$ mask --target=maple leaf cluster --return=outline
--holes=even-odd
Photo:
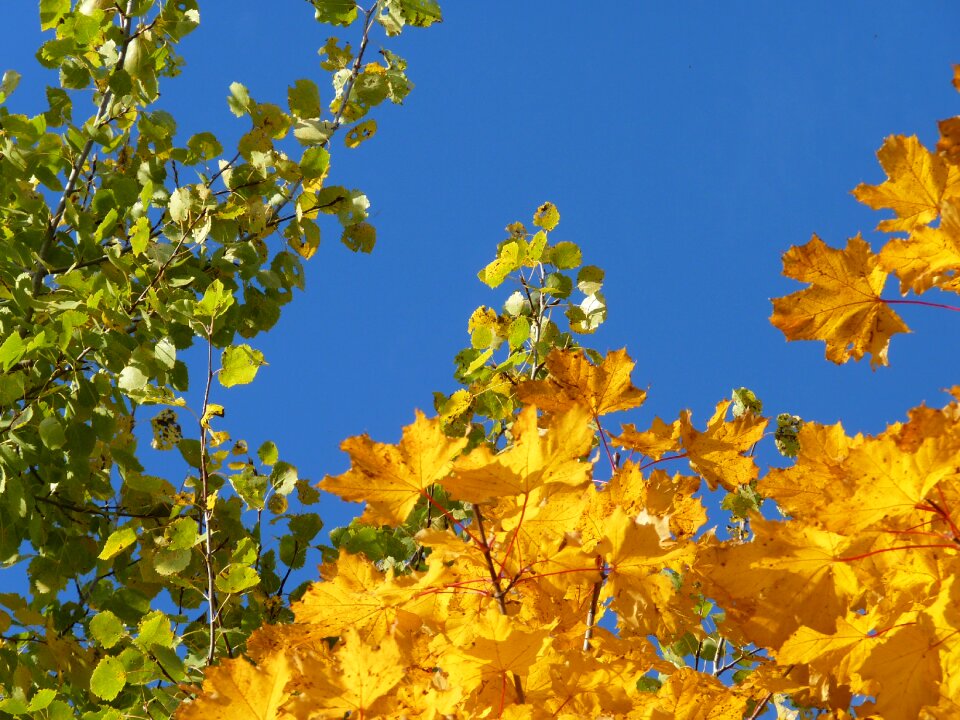
[[[891,210],[896,217],[881,221],[876,229],[895,234],[876,255],[860,235],[850,239],[845,250],[832,249],[815,235],[807,245],[792,247],[783,257],[784,274],[811,286],[775,301],[771,322],[783,331],[788,340],[824,340],[828,359],[838,364],[870,354],[872,367],[886,365],[890,339],[894,334],[910,332],[905,322],[889,307],[892,303],[917,301],[888,300],[881,297],[888,276],[893,273],[899,280],[901,294],[921,294],[933,288],[960,294],[960,116],[939,122],[940,138],[934,153],[923,146],[916,136],[889,136],[877,154],[888,180],[879,185],[860,184],[852,191],[857,199],[872,208]],[[960,65],[954,67],[954,85],[960,91]]]
[[[780,717],[946,719],[960,716],[960,386],[942,410],[921,406],[877,436],[848,435],[840,425],[826,426],[781,415],[772,434],[751,392],[720,403],[702,430],[686,410],[672,423],[656,418],[646,430],[625,424],[615,436],[604,429],[606,414],[641,407],[646,394],[631,384],[632,362],[623,349],[591,362],[580,350],[555,350],[543,361],[544,372],[515,386],[518,410],[504,429],[505,442],[474,443],[420,412],[395,446],[359,436],[342,443],[352,462],[349,471],[319,483],[326,492],[366,504],[361,523],[396,528],[424,504],[431,510],[409,562],[385,567],[342,548],[338,559],[322,565],[318,581],[293,606],[294,623],[261,627],[249,638],[246,655],[208,668],[203,685],[176,715],[181,720],[204,718],[497,718],[754,719],[773,707]],[[897,274],[903,290],[960,290],[960,145],[957,120],[943,122],[936,155],[911,138],[889,138],[879,154],[889,180],[854,191],[861,201],[896,213],[880,230],[908,233],[874,254],[859,235],[841,252],[816,239],[785,254],[785,273],[811,286],[775,302],[773,321],[791,339],[823,339],[835,363],[871,354],[873,364],[885,364],[889,337],[908,329],[880,295],[889,272]],[[740,531],[721,541],[707,523],[703,495],[725,492],[727,501],[752,497]],[[761,473],[753,455],[757,444],[771,435],[797,459],[791,467]],[[758,511],[765,499],[784,516],[776,520]],[[597,473],[603,457],[610,463],[608,479]],[[679,461],[681,470],[672,474],[663,468]]]

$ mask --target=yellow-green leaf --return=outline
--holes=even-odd
[[[136,541],[137,537],[135,530],[128,526],[114,531],[108,538],[106,543],[98,558],[102,560],[107,560],[114,557],[128,548]]]
[[[222,368],[219,374],[219,382],[225,387],[251,383],[261,366],[265,364],[264,357],[261,352],[252,348],[247,344],[227,347],[222,353],[221,362]]]
[[[121,661],[115,657],[104,657],[100,661],[90,677],[90,690],[97,696],[107,701],[115,699],[126,683],[126,672]]]

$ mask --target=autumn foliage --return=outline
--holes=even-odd
[[[248,656],[211,667],[198,697],[179,712],[180,720],[245,716],[264,718],[754,718],[774,709],[780,718],[818,710],[821,717],[960,718],[960,388],[941,410],[922,406],[877,436],[849,436],[842,428],[780,417],[775,428],[778,444],[795,462],[762,475],[752,452],[772,431],[748,392],[721,403],[700,430],[687,410],[672,422],[655,419],[645,430],[629,424],[614,434],[607,414],[640,407],[646,395],[631,384],[632,361],[622,349],[592,361],[579,349],[556,349],[512,390],[518,406],[499,441],[473,442],[441,417],[417,415],[396,446],[378,443],[365,436],[343,442],[353,466],[319,487],[348,500],[367,502],[361,523],[398,527],[417,508],[429,508],[409,562],[382,571],[369,558],[343,551],[320,569],[321,577],[293,607],[294,623],[262,627],[249,639]],[[784,254],[784,274],[810,286],[775,302],[772,321],[791,339],[822,339],[834,363],[870,355],[873,366],[887,364],[889,337],[908,328],[881,295],[889,274],[897,276],[902,292],[960,291],[960,159],[956,120],[941,123],[943,138],[934,153],[913,138],[889,137],[878,154],[889,179],[854,191],[863,203],[895,213],[878,228],[896,234],[876,255],[859,235],[839,251],[817,238]],[[743,521],[727,541],[705,527],[704,491],[720,489]],[[514,250],[497,260],[497,282],[524,265]]]

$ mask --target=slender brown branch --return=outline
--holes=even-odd
[[[201,413],[198,423],[200,427],[200,444],[201,506],[204,536],[204,561],[207,578],[207,590],[209,641],[207,663],[212,665],[216,652],[216,626],[219,613],[216,600],[210,520],[212,514],[208,504],[209,490],[209,475],[207,467],[207,429],[204,425],[208,407],[213,377],[213,319],[207,331],[207,374]]]
[[[474,505],[474,513],[482,545],[481,550],[485,558],[490,575],[491,581],[495,589],[494,596],[501,614],[507,616],[508,614],[504,598],[504,592],[501,585],[499,575],[496,571],[489,544],[486,537],[480,505]],[[525,696],[520,678],[516,674],[512,673],[516,697],[518,704],[525,704]]]
[[[597,614],[599,606],[599,599],[602,587],[607,577],[605,568],[601,570],[601,576],[599,580],[593,584],[590,607],[589,607],[587,619],[587,626],[584,635],[582,651],[587,653],[590,649],[590,641],[593,636],[593,631],[596,621]],[[598,556],[598,563],[602,564],[602,558]]]

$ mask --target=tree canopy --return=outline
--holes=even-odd
[[[254,447],[230,436],[221,389],[251,383],[268,360],[256,345],[304,283],[304,267],[319,247],[321,228],[333,225],[348,250],[369,254],[377,242],[365,193],[338,183],[336,158],[375,136],[383,104],[401,104],[412,88],[405,61],[389,49],[396,36],[443,20],[434,0],[379,0],[368,7],[341,0],[312,0],[307,10],[333,33],[319,50],[330,87],[291,77],[285,107],[255,100],[241,83],[230,85],[229,107],[249,128],[228,152],[212,131],[179,140],[175,116],[156,107],[162,83],[182,70],[177,44],[201,22],[196,0],[40,0],[40,25],[51,33],[36,57],[60,76],[40,115],[13,114],[4,105],[20,78],[11,70],[0,80],[0,366],[0,562],[27,569],[28,590],[0,592],[0,715],[46,718],[601,717],[645,718],[954,717],[958,714],[957,570],[960,434],[960,388],[951,389],[942,409],[921,405],[879,434],[857,434],[787,414],[768,417],[755,393],[739,387],[703,421],[684,409],[665,420],[634,413],[649,395],[633,383],[628,350],[599,352],[588,343],[608,315],[603,273],[576,242],[558,236],[560,209],[548,200],[512,224],[476,277],[498,296],[467,319],[470,342],[454,359],[457,390],[434,394],[434,408],[416,412],[396,444],[360,435],[342,442],[351,467],[318,483],[305,480],[269,439]],[[910,330],[895,308],[906,304],[959,309],[916,297],[931,290],[960,293],[960,117],[940,121],[938,146],[926,149],[916,137],[890,136],[877,154],[887,180],[854,188],[857,200],[886,214],[877,229],[889,237],[876,253],[859,234],[837,249],[816,237],[783,255],[783,273],[804,287],[773,302],[772,322],[788,339],[824,342],[827,360],[885,366],[893,336]],[[322,541],[321,491],[364,504],[363,514]],[[146,457],[145,442],[188,467],[185,477],[163,476]],[[311,548],[324,551],[318,576],[294,586]],[[781,455],[783,467],[763,470],[756,453],[763,444]],[[624,412],[637,420],[616,427],[611,415]],[[882,294],[892,274],[901,296]]]

